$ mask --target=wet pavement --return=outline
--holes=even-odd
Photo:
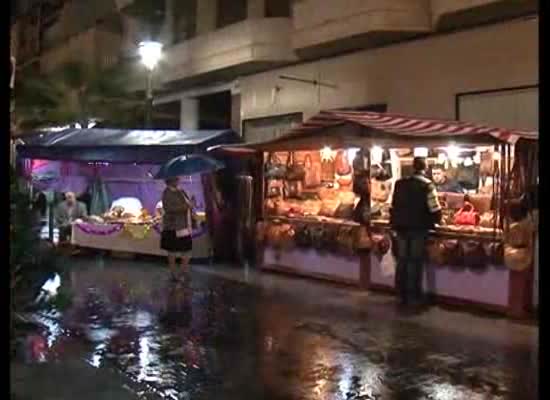
[[[338,399],[346,400],[401,399],[456,400],[495,399],[538,399],[538,328],[493,317],[479,316],[433,308],[422,315],[408,316],[398,313],[392,296],[375,295],[344,287],[336,287],[318,282],[257,272],[249,269],[217,266],[193,267],[192,282],[184,285],[171,283],[162,263],[80,258],[71,260],[68,274],[61,282],[75,294],[72,306],[63,313],[43,313],[34,317],[49,328],[49,333],[36,341],[26,359],[49,364],[68,363],[83,360],[95,368],[118,371],[128,381],[136,397],[174,399]]]

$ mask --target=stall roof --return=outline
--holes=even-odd
[[[366,145],[371,140],[381,144],[395,145],[408,143],[413,144],[441,144],[453,140],[475,143],[515,143],[518,139],[538,140],[538,132],[532,132],[492,127],[485,125],[456,121],[434,119],[396,114],[355,111],[323,111],[302,124],[292,129],[282,136],[272,140],[260,143],[251,143],[244,146],[216,146],[225,151],[243,152],[253,150],[275,150],[303,149],[325,145],[334,146],[357,146]]]
[[[111,162],[160,163],[165,162],[174,157],[184,154],[205,152],[209,147],[224,144],[236,143],[240,141],[240,136],[231,130],[207,131],[199,131],[186,130],[182,131],[148,130],[79,129],[68,129],[57,132],[38,132],[25,135],[22,144],[17,146],[18,156],[25,158],[94,162],[99,161]]]

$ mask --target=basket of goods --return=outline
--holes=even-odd
[[[373,243],[367,228],[362,225],[356,229],[354,233],[355,235],[355,247],[358,252],[367,252],[371,250],[373,246]]]
[[[476,240],[465,240],[461,242],[461,250],[462,252],[464,265],[472,268],[479,269],[486,267],[487,261],[486,253],[482,245],[483,244]]]
[[[463,260],[462,257],[462,249],[458,240],[454,239],[446,239],[442,240],[444,259],[445,260],[444,264],[447,265],[458,266],[462,265]]]
[[[312,245],[312,241],[311,232],[309,226],[306,224],[300,224],[295,227],[295,241],[297,246],[302,248],[306,248],[311,246]]]
[[[445,247],[442,241],[435,239],[429,239],[427,243],[427,248],[426,246],[428,256],[430,263],[436,266],[444,266],[446,263],[446,256],[445,258],[446,252]]]
[[[284,179],[286,174],[286,165],[283,164],[279,158],[275,153],[269,153],[267,161],[265,167],[265,177],[269,179]]]
[[[354,236],[355,227],[351,226],[344,226],[339,228],[337,236],[337,240],[340,253],[347,256],[353,256],[355,253],[355,234]]]
[[[504,262],[504,247],[503,243],[499,242],[491,242],[489,243],[484,243],[483,246],[486,256],[489,262],[495,265],[502,265]]]
[[[472,203],[468,202],[464,202],[464,206],[457,211],[454,216],[454,225],[470,226],[474,226],[479,225],[480,219],[479,213],[477,212]]]

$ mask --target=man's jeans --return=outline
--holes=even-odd
[[[426,258],[426,242],[428,234],[426,231],[406,231],[397,233],[397,255],[398,261],[396,275],[396,288],[400,296],[402,303],[415,305],[423,302],[423,292],[422,288],[424,265]]]

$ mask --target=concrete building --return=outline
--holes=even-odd
[[[160,9],[152,12],[162,14],[159,37],[165,45],[164,57],[156,76],[155,107],[171,107],[179,111],[181,128],[214,128],[231,126],[242,133],[246,140],[262,140],[277,136],[291,125],[309,117],[320,110],[350,107],[398,112],[444,118],[460,118],[514,127],[538,128],[538,2],[534,0],[205,0],[158,0]],[[58,44],[41,53],[40,69],[47,72],[62,60],[72,57],[107,64],[126,58],[135,63],[136,44],[149,34],[142,18],[135,18],[130,10],[142,0],[108,0],[94,1],[93,13],[87,1],[72,0],[64,3],[58,25]],[[71,23],[77,13],[88,13],[85,25]],[[136,89],[142,87],[143,81],[136,81]]]

